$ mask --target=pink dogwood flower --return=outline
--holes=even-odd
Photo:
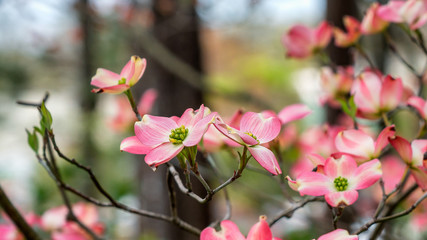
[[[366,13],[362,21],[361,26],[361,32],[364,34],[374,34],[380,32],[381,32],[386,28],[388,27],[389,23],[381,18],[378,13],[378,11],[380,6],[378,2],[374,2],[369,8]]]
[[[210,227],[204,229],[201,234],[200,240],[280,240],[280,238],[273,237],[271,230],[267,222],[265,216],[260,216],[259,222],[253,225],[250,230],[246,239],[243,234],[239,231],[238,227],[233,222],[229,220],[225,220],[221,222],[220,227],[221,225],[221,230],[217,232],[214,228]]]
[[[415,108],[422,118],[426,121],[427,121],[427,105],[426,101],[422,98],[415,96],[411,96],[407,101],[408,105],[409,105]]]
[[[318,238],[318,240],[357,240],[359,239],[357,235],[350,235],[347,230],[341,229],[337,229],[333,231],[323,235]]]
[[[415,180],[422,190],[427,190],[427,162],[424,158],[424,153],[427,152],[427,140],[421,139],[413,140],[411,143],[405,139],[399,136],[389,138],[390,143],[396,150],[404,162],[408,165],[413,176]]]
[[[335,139],[335,145],[338,151],[351,155],[358,160],[362,162],[376,158],[380,156],[381,152],[388,144],[388,138],[395,135],[395,129],[394,124],[382,130],[378,136],[375,142],[372,137],[360,130],[351,129],[342,131],[338,133]]]
[[[139,154],[146,154],[145,161],[148,165],[154,169],[161,164],[168,162],[186,147],[192,147],[198,144],[211,123],[213,123],[217,113],[215,112],[211,113],[209,109],[201,105],[199,109],[195,111],[191,108],[187,109],[180,118],[152,116],[147,114],[143,116],[142,120],[135,123],[135,137],[130,137],[123,140],[121,144],[121,150],[132,153],[139,152]]]
[[[326,159],[323,170],[323,173],[315,172],[307,172],[303,173],[296,178],[296,182],[287,177],[290,187],[297,191],[302,195],[321,196],[325,196],[325,199],[328,204],[333,207],[344,207],[353,204],[358,198],[358,190],[366,188],[374,184],[382,176],[381,164],[378,159],[375,159],[358,166],[355,160],[350,155],[342,155],[340,158],[336,159],[332,157]]]
[[[120,74],[115,73],[103,68],[98,68],[95,76],[93,76],[90,84],[98,88],[91,91],[95,93],[100,93],[104,92],[109,93],[121,93],[127,90],[139,81],[143,74],[145,70],[146,66],[146,60],[141,58],[137,56],[132,56],[131,58],[121,71]]]
[[[238,129],[232,127],[226,124],[219,116],[215,125],[220,132],[234,141],[242,145],[247,146],[249,151],[257,162],[268,171],[274,175],[281,174],[281,170],[276,158],[272,151],[261,145],[271,141],[277,137],[281,128],[280,120],[276,117],[266,114],[251,112],[247,112],[243,116],[240,122],[240,125]]]
[[[326,47],[329,43],[331,39],[332,35],[332,28],[326,21],[322,21],[317,28],[313,29],[307,27],[303,25],[296,25],[292,27],[289,31],[282,36],[282,43],[287,50],[287,56],[295,58],[305,58],[310,56],[317,51],[322,49]]]
[[[387,21],[395,23],[407,23],[411,30],[415,30],[423,26],[427,21],[427,2],[424,0],[409,0],[407,1],[389,1],[388,4],[379,7],[378,12],[378,16]]]
[[[360,37],[361,33],[360,26],[360,22],[356,19],[354,17],[348,16],[344,16],[343,21],[345,27],[347,31],[347,33],[340,29],[335,27],[333,32],[334,34],[335,44],[336,46],[345,48],[355,44],[358,40]]]
[[[375,119],[380,117],[382,113],[385,113],[396,108],[402,99],[404,89],[401,78],[393,78],[389,75],[384,77],[379,73],[371,71],[365,71],[358,76],[352,87],[352,93],[354,96],[354,101],[357,107],[358,112],[357,113],[359,117],[370,119]]]

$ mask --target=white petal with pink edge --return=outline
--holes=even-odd
[[[206,228],[202,231],[200,236],[200,240],[245,240],[245,238],[238,228],[236,224],[229,220],[223,220],[225,221],[221,221],[221,230],[217,232],[214,228],[210,227]]]
[[[323,235],[318,238],[318,240],[358,240],[358,236],[356,235],[349,235],[348,231],[343,229],[337,229],[329,233]]]
[[[360,130],[350,129],[352,130],[348,130],[342,131],[338,133],[335,139],[335,145],[338,151],[354,155],[363,157],[367,159],[371,158],[375,151],[375,145],[373,139],[369,136]]]
[[[243,115],[241,120],[240,127],[240,131],[244,133],[248,132],[253,134],[257,138],[260,143],[266,143],[272,140],[277,137],[280,132],[281,127],[280,120],[274,117],[265,118],[261,113],[248,112]]]
[[[359,166],[354,173],[354,176],[348,179],[349,183],[349,188],[357,190],[367,188],[374,184],[376,182],[381,178],[382,174],[381,164],[379,160],[378,159],[374,159]]]
[[[337,191],[336,190],[334,186],[333,179],[328,178],[328,177],[323,174],[315,172],[306,172],[298,176],[296,180],[296,184],[298,185],[298,190],[300,193],[302,195],[321,196],[333,191]]]
[[[117,85],[119,80],[120,80],[120,76],[117,74],[106,69],[100,68],[98,68],[96,73],[95,76],[92,77],[91,81],[91,85],[101,88]]]
[[[213,123],[217,114],[216,112],[213,112],[196,123],[195,124],[192,128],[189,128],[189,129],[188,135],[182,143],[186,146],[194,146],[198,144],[207,130],[210,124]]]
[[[325,175],[332,179],[334,179],[341,176],[347,179],[351,177],[356,169],[357,168],[357,164],[355,160],[350,156],[346,155],[343,155],[339,158],[335,159],[331,157],[327,159],[326,160],[324,166],[324,171]]]

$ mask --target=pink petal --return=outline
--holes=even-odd
[[[156,99],[158,94],[156,90],[152,88],[146,90],[140,99],[140,100],[138,104],[138,111],[141,116],[150,112],[151,112],[152,107]]]
[[[341,176],[347,179],[349,179],[353,174],[357,167],[357,164],[355,160],[351,157],[347,155],[342,155],[340,158],[336,159],[329,157],[326,161],[324,165],[324,171],[325,175],[332,179],[334,179]]]
[[[404,174],[406,165],[397,156],[392,155],[388,155],[381,159],[382,170],[383,172],[382,176],[382,180],[384,181],[385,190],[387,194],[388,193],[392,191],[397,185],[401,181]]]
[[[239,131],[238,133],[240,137],[246,145],[247,145],[251,146],[256,145],[260,143],[254,138],[246,133],[242,132]]]
[[[419,167],[423,166],[424,154],[427,150],[427,140],[423,139],[420,139],[412,141],[411,145],[412,153],[412,165],[415,166]]]
[[[328,193],[325,195],[325,199],[328,204],[333,207],[337,207],[348,206],[352,204],[357,200],[358,196],[358,192],[354,190],[346,190],[348,191],[336,192],[332,192]]]
[[[91,81],[91,85],[95,86],[99,88],[109,87],[111,86],[118,85],[118,81],[120,80],[120,76],[117,74],[106,69],[100,68],[98,68],[96,73],[95,76],[92,77]]]
[[[375,143],[375,152],[373,156],[374,157],[379,157],[381,153],[385,146],[387,146],[389,142],[388,139],[391,137],[395,136],[395,126],[393,125],[391,125],[382,130],[377,139]]]
[[[136,122],[134,127],[135,133],[141,143],[147,146],[155,146],[165,142],[169,142],[169,136],[172,130],[179,127],[178,126],[175,121],[170,118],[164,117],[152,116],[147,114],[143,116],[141,121]]]
[[[367,34],[372,34],[380,32],[384,30],[388,25],[388,23],[378,16],[378,13],[379,3],[375,2],[370,6],[365,15],[362,21],[361,25],[361,29],[362,33]]]
[[[397,136],[389,138],[390,143],[396,150],[404,161],[408,164],[412,164],[412,148],[409,142],[405,139],[399,136]]]
[[[423,26],[427,21],[427,13],[422,14],[420,17],[419,17],[417,21],[416,21],[412,24],[410,25],[410,29],[413,30],[415,30]]]
[[[427,173],[426,169],[414,167],[412,168],[411,169],[411,173],[414,178],[416,182],[423,191],[426,191],[427,189]]]
[[[408,105],[409,105],[415,108],[419,113],[422,117],[423,119],[427,119],[427,105],[425,100],[421,98],[416,96],[411,96],[407,101]]]
[[[13,240],[22,239],[19,237],[21,237],[18,231],[14,225],[12,224],[0,224],[0,236],[5,240]]]
[[[128,85],[130,85],[130,80],[134,74],[135,70],[135,60],[136,60],[135,56],[132,56],[128,62],[125,65],[122,69],[120,74],[120,78],[125,78]]]
[[[252,226],[248,234],[247,239],[248,240],[272,240],[273,236],[272,237],[272,233],[268,224],[266,221],[266,216],[260,216],[259,221],[259,222]]]
[[[349,181],[349,188],[357,190],[364,189],[369,187],[379,180],[381,178],[382,174],[381,164],[378,159],[374,159],[359,166],[354,173],[354,176],[348,179]]]
[[[279,112],[278,116],[282,124],[285,124],[292,121],[301,119],[303,118],[312,112],[306,105],[302,104],[294,104],[288,106],[284,108]]]
[[[239,135],[239,130],[236,129],[228,125],[224,122],[220,116],[216,116],[214,125],[217,129],[220,132],[229,139],[239,144],[244,145],[244,143]]]
[[[68,212],[67,208],[65,206],[61,206],[59,207],[51,208],[42,215],[41,220],[41,228],[47,231],[50,231],[58,229],[64,226],[66,222],[66,216]]]
[[[405,3],[405,1],[390,1],[387,5],[381,6],[378,9],[378,13],[377,11],[378,16],[384,20],[391,22],[400,23],[398,22],[403,22],[403,20],[400,14],[399,15],[399,11],[401,8]]]
[[[128,137],[126,138],[121,142],[120,149],[122,151],[128,152],[134,154],[146,154],[153,148],[142,144],[136,136],[131,136],[133,137]]]
[[[387,75],[384,80],[382,84],[382,86],[380,94],[380,105],[382,110],[385,111],[389,111],[397,107],[400,102],[402,98],[403,92],[403,87],[402,80],[399,78],[394,79],[389,75]]]
[[[260,143],[265,143],[269,142],[278,136],[280,132],[281,127],[280,120],[277,118],[271,117],[266,119],[261,114],[252,112],[248,112],[242,116],[240,127],[240,131],[244,133],[249,132],[256,136]]]
[[[179,153],[184,147],[184,145],[180,144],[175,144],[168,142],[167,142],[158,146],[153,149],[147,154],[145,158],[145,162],[151,167],[154,168],[164,163],[169,161]]]
[[[310,56],[314,47],[315,39],[314,35],[313,30],[303,25],[295,25],[286,33],[282,37],[282,43],[287,50],[287,57],[304,58]]]
[[[324,21],[319,24],[319,25],[314,31],[315,45],[316,47],[321,48],[322,48],[326,47],[329,43],[331,39],[332,35],[332,27],[325,21]]]
[[[97,209],[94,205],[81,202],[77,203],[72,206],[72,209],[77,218],[84,224],[90,226],[97,223],[98,221],[98,213]]]
[[[129,76],[128,81],[129,85],[132,86],[138,82],[142,76],[145,70],[146,66],[146,59],[142,59],[136,56],[132,56],[132,58],[135,58],[134,63],[134,71],[132,76]]]
[[[75,231],[70,231],[66,232],[56,232],[52,233],[52,240],[87,240],[86,236],[79,232]]]
[[[356,235],[349,235],[348,231],[343,229],[337,229],[329,233],[323,235],[318,238],[318,240],[358,240],[358,236]]]
[[[240,109],[236,111],[233,115],[228,123],[228,125],[236,129],[239,129],[240,125],[241,118],[242,118],[244,113],[243,110]]]
[[[253,157],[261,166],[274,175],[277,175],[282,173],[282,172],[278,163],[275,156],[272,151],[262,146],[258,145],[256,145],[256,146],[248,148]]]
[[[213,112],[196,123],[193,127],[189,129],[188,135],[183,142],[184,145],[188,147],[197,145],[201,140],[211,123],[213,123],[218,113],[214,112]]]
[[[206,228],[202,231],[200,236],[200,240],[245,240],[245,238],[240,232],[236,224],[229,220],[225,220],[221,222],[221,229],[218,233],[215,229],[211,227]]]
[[[373,139],[369,136],[360,130],[350,129],[352,130],[348,130],[342,131],[338,133],[335,139],[335,145],[338,151],[354,155],[363,157],[369,160],[373,155],[375,151],[375,147]]]
[[[307,172],[303,173],[297,178],[298,190],[300,193],[302,195],[321,196],[333,191],[336,191],[334,186],[333,179],[331,179],[324,175],[316,172]]]

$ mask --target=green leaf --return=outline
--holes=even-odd
[[[354,96],[351,96],[348,102],[347,102],[343,100],[338,99],[338,100],[340,103],[343,111],[353,119],[355,118],[357,112],[357,108],[355,103],[354,100]]]
[[[47,129],[49,131],[51,129],[52,121],[53,121],[52,116],[48,109],[46,107],[44,103],[42,103],[40,110],[40,111],[42,118],[40,122],[42,129],[42,130]]]
[[[36,132],[36,130],[33,131],[33,133],[30,133],[26,128],[28,143],[29,145],[37,155],[38,152],[39,146],[37,135]]]

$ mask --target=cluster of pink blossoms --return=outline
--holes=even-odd
[[[68,210],[66,206],[60,206],[47,210],[42,216],[38,216],[32,213],[25,215],[25,219],[30,226],[39,228],[40,229],[48,234],[52,240],[88,240],[93,238],[89,235],[74,222],[68,221],[67,218]],[[103,223],[99,222],[98,212],[95,206],[83,203],[75,203],[72,207],[73,212],[79,221],[85,225],[97,235],[102,236],[105,228]],[[6,223],[0,224],[0,235],[2,240],[23,240],[24,237],[9,219]]]

